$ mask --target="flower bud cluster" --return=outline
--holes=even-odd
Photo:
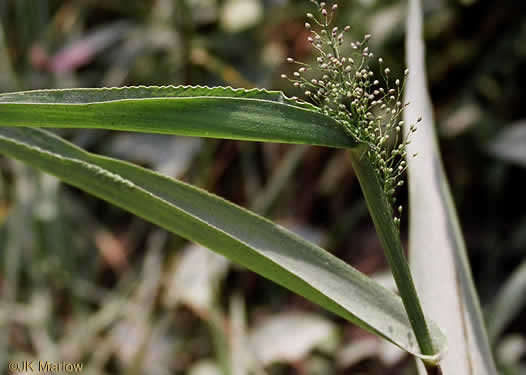
[[[283,77],[302,90],[307,100],[315,104],[320,112],[335,119],[342,124],[356,141],[368,145],[367,155],[376,170],[386,196],[393,206],[396,201],[395,194],[397,189],[404,184],[403,175],[407,167],[406,160],[406,145],[410,142],[409,135],[416,130],[416,124],[411,125],[409,133],[404,133],[402,117],[403,109],[409,104],[401,102],[407,69],[403,80],[395,79],[394,87],[390,87],[390,69],[383,66],[383,61],[381,57],[376,60],[381,70],[382,85],[369,66],[376,59],[367,45],[371,35],[367,34],[360,40],[345,43],[345,34],[350,30],[350,26],[346,26],[342,29],[331,25],[338,5],[327,6],[326,2],[310,1],[318,7],[319,16],[307,13],[308,22],[304,26],[311,34],[308,38],[317,55],[316,62],[313,66],[288,58],[287,61],[299,67],[290,78],[285,75]],[[398,216],[393,212],[395,224],[400,224],[401,205],[397,210]],[[350,56],[342,56],[341,50],[350,46]]]

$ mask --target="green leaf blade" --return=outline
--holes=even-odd
[[[298,237],[279,226],[246,210],[197,188],[121,161],[88,153],[43,130],[24,128],[0,128],[0,153],[22,160],[92,194],[108,201],[184,237],[201,244],[276,282],[360,326],[389,340],[412,354],[422,357],[400,299],[394,294],[320,248]],[[431,327],[435,335],[441,336],[436,327]]]
[[[340,148],[351,148],[356,146],[355,141],[338,122],[318,112],[308,103],[297,103],[285,97],[282,93],[255,89],[251,90],[184,86],[172,87],[137,87],[106,89],[86,89],[42,90],[14,93],[0,94],[1,126],[47,127],[58,128],[95,128],[242,140],[319,145]]]

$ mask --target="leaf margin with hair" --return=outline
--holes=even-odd
[[[353,148],[357,143],[344,127],[335,120],[322,114],[311,104],[290,99],[280,92],[261,89],[233,89],[229,87],[185,86],[136,86],[132,87],[82,89],[62,89],[40,90],[0,94],[0,126],[13,126],[59,128],[93,128],[241,140],[304,144],[341,148]]]

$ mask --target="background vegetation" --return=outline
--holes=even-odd
[[[227,369],[238,375],[248,366],[256,374],[396,374],[413,372],[413,362],[397,350],[276,285],[234,265],[208,251],[188,243],[118,209],[14,161],[0,157],[0,325],[6,334],[0,337],[0,367],[5,370],[7,359],[28,358],[82,361],[91,374],[215,374]],[[520,94],[526,82],[526,5],[515,1],[424,1],[428,75],[444,160],[466,240],[477,288],[486,311],[500,369],[513,373],[524,371],[526,347],[523,300],[526,239],[526,201],[523,194],[526,177],[526,110]],[[179,84],[222,85],[279,89],[290,95],[299,94],[278,77],[289,69],[285,57],[309,61],[310,49],[303,26],[310,2],[302,0],[115,0],[109,1],[5,0],[0,3],[0,91],[5,92],[41,88]],[[347,156],[341,151],[323,148],[86,130],[61,131],[63,135],[88,150],[129,160],[195,184],[273,219],[317,243],[360,270],[392,283],[384,273],[387,265]],[[403,74],[406,3],[402,1],[356,0],[340,2],[339,24],[350,24],[354,39],[371,32],[373,51],[391,66],[393,78]],[[515,270],[516,297],[498,293]],[[242,347],[250,347],[254,356],[239,356]],[[405,192],[400,192],[399,202],[406,202]]]

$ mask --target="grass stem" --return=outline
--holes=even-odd
[[[435,355],[432,338],[418,297],[400,239],[398,230],[393,220],[392,210],[389,202],[388,202],[374,168],[366,154],[367,149],[365,145],[350,150],[349,152],[353,167],[359,181],[372,218],[390,267],[399,292],[421,351],[425,355]]]

